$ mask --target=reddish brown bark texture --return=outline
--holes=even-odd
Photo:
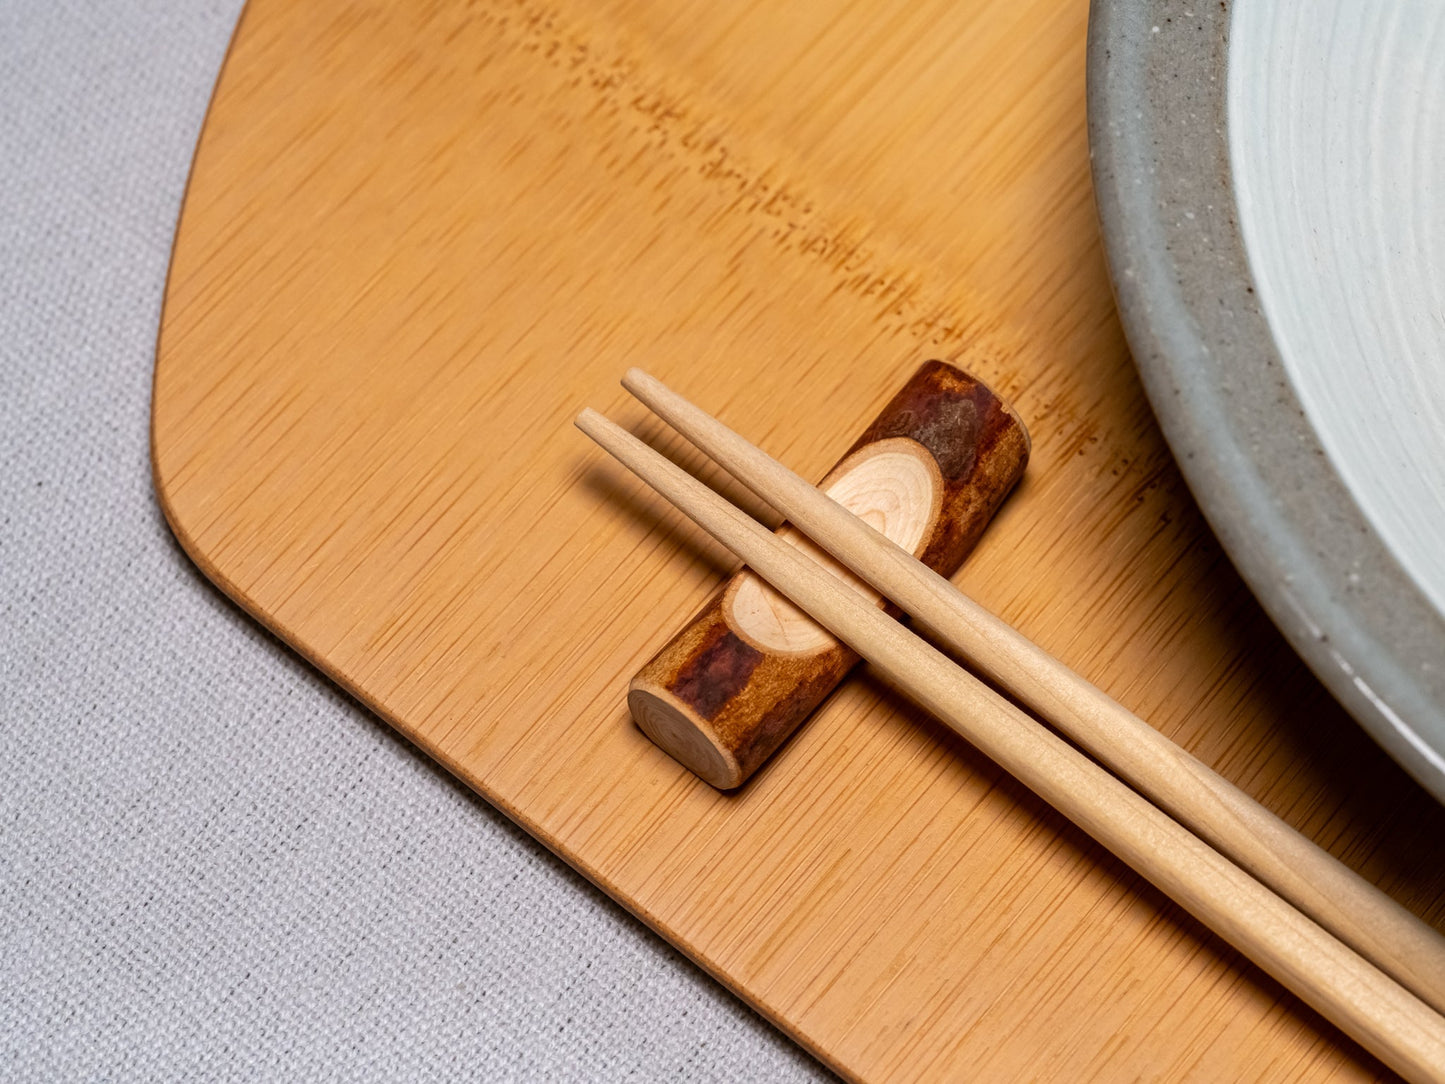
[[[822,649],[804,654],[775,653],[752,646],[730,629],[722,602],[731,581],[633,678],[632,694],[663,691],[685,707],[689,720],[737,759],[741,782],[753,773],[796,729],[860,659],[851,650],[832,640]],[[937,464],[944,483],[940,511],[930,525],[920,559],[942,575],[951,575],[974,547],[991,518],[1023,473],[1028,457],[1029,437],[1015,414],[989,388],[949,364],[933,361],[925,362],[846,453],[844,459],[873,442],[908,437],[924,447]]]

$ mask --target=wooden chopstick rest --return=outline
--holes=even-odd
[[[635,676],[627,699],[635,722],[656,744],[713,786],[726,790],[741,785],[798,727],[860,658],[751,571],[744,568]],[[1030,450],[1027,432],[1015,413],[989,388],[953,366],[934,360],[922,365],[820,484],[820,488],[940,574],[949,575],[960,566],[1024,470]],[[885,605],[877,592],[840,567],[786,523],[777,533],[825,564],[879,606]]]

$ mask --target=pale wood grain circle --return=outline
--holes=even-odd
[[[869,445],[841,463],[823,487],[827,494],[905,550],[916,554],[938,512],[943,482],[937,464],[923,446],[910,438],[892,438]],[[728,623],[741,638],[762,650],[786,654],[824,651],[836,642],[830,634],[754,573],[747,572],[732,585],[724,602]],[[823,565],[865,597],[877,602],[879,594],[797,531],[789,527],[779,534]]]
[[[744,775],[735,757],[723,746],[706,726],[705,722],[696,721],[679,705],[673,702],[662,689],[650,688],[631,688],[628,695],[628,707],[639,728],[655,743],[675,759],[714,787],[725,790],[740,786]]]

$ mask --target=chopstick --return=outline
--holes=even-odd
[[[789,469],[645,372],[632,368],[622,381],[629,391],[804,532],[897,605],[938,642],[1102,762],[1124,780],[1440,1012],[1445,1012],[1445,937],[1092,684],[1060,662]]]
[[[1445,1021],[1409,992],[1100,767],[882,612],[826,571],[640,441],[594,411],[585,410],[576,425],[923,706],[1395,1070],[1413,1081],[1437,1080],[1445,1070]]]

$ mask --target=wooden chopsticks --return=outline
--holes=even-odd
[[[899,606],[940,643],[1110,768],[1113,772],[1436,1009],[1445,1013],[1445,937],[1089,682],[1050,655],[793,472],[648,374],[633,368],[622,381],[629,391],[829,552]]]
[[[1441,996],[1439,935],[1105,696],[806,483],[650,377],[634,369],[623,384],[814,539],[1002,685],[1221,847],[1236,847],[1236,858],[1313,914],[1361,950],[1357,952],[1095,763],[692,477],[593,410],[578,416],[580,428],[920,703],[1393,1068],[1414,1080],[1445,1077],[1445,1019],[1380,970],[1382,966],[1433,1001]]]

